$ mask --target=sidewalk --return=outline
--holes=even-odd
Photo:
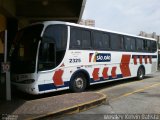
[[[45,98],[44,98],[33,100],[25,101],[27,100],[14,100],[10,102],[0,102],[0,115],[1,113],[3,118],[7,116],[6,114],[8,114],[10,118],[18,118],[18,120],[29,119],[34,119],[43,118],[49,116],[56,117],[60,115],[75,113],[83,111],[101,104],[105,102],[106,101],[106,97],[105,95],[101,93],[89,92],[85,92],[81,93],[70,93],[56,96]]]

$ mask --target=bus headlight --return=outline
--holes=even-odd
[[[33,79],[28,79],[23,81],[19,82],[21,83],[26,84],[30,84],[36,81]]]

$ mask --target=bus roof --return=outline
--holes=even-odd
[[[109,32],[113,33],[120,34],[133,37],[139,38],[152,40],[156,41],[156,39],[152,38],[144,37],[130,34],[121,32],[114,31],[105,29],[97,28],[98,27],[93,27],[82,25],[73,23],[60,21],[43,21],[45,22],[40,22],[35,24],[40,24],[40,23],[45,25],[46,26],[52,24],[62,24],[72,26],[83,28],[94,30],[102,31],[105,32]]]

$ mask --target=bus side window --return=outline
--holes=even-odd
[[[124,48],[123,43],[123,36],[118,34],[110,34],[111,38],[111,48],[114,50],[123,50],[123,46]]]
[[[137,40],[136,38],[136,47],[138,51],[140,51],[144,50],[143,40],[138,38]]]
[[[93,34],[93,41],[94,39],[93,43],[93,47],[97,50],[108,50],[110,47],[110,38],[108,33],[106,33],[94,31]]]
[[[102,38],[104,49],[109,49],[110,47],[110,41],[109,34],[105,33],[104,33]]]
[[[136,47],[136,40],[137,39],[133,38],[131,40],[131,50],[134,51],[135,51]]]
[[[131,49],[131,39],[130,38],[125,36],[124,39],[125,46],[124,44],[125,50],[130,51]]]
[[[93,45],[94,49],[98,50],[102,49],[103,45],[102,40],[102,36],[101,32],[94,31],[93,34]]]
[[[148,41],[144,39],[143,41],[143,45],[144,51],[148,51],[147,42]]]
[[[70,48],[76,49],[80,49],[82,45],[81,46],[82,42],[81,44],[82,35],[82,31],[79,29],[75,28],[71,28],[70,42]]]
[[[82,30],[82,48],[85,49],[90,49],[91,47],[91,32],[87,30]]]
[[[157,44],[156,41],[151,41],[151,46],[152,50],[150,51],[155,52],[156,52],[157,48]]]
[[[150,50],[151,47],[150,42],[150,40],[143,40],[144,42],[144,49],[146,52],[150,52],[151,48]]]
[[[133,37],[128,36],[124,36],[124,44],[125,42],[124,46],[125,50],[130,51],[134,51],[135,49],[135,38]]]
[[[147,40],[147,47],[149,52],[151,52],[151,41],[149,40]]]

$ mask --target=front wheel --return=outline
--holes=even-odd
[[[137,72],[137,79],[140,80],[144,79],[145,73],[144,68],[143,67],[139,67],[138,71]]]
[[[83,92],[86,88],[87,84],[86,79],[83,74],[78,74],[74,75],[71,79],[70,84],[70,89],[74,92]]]

